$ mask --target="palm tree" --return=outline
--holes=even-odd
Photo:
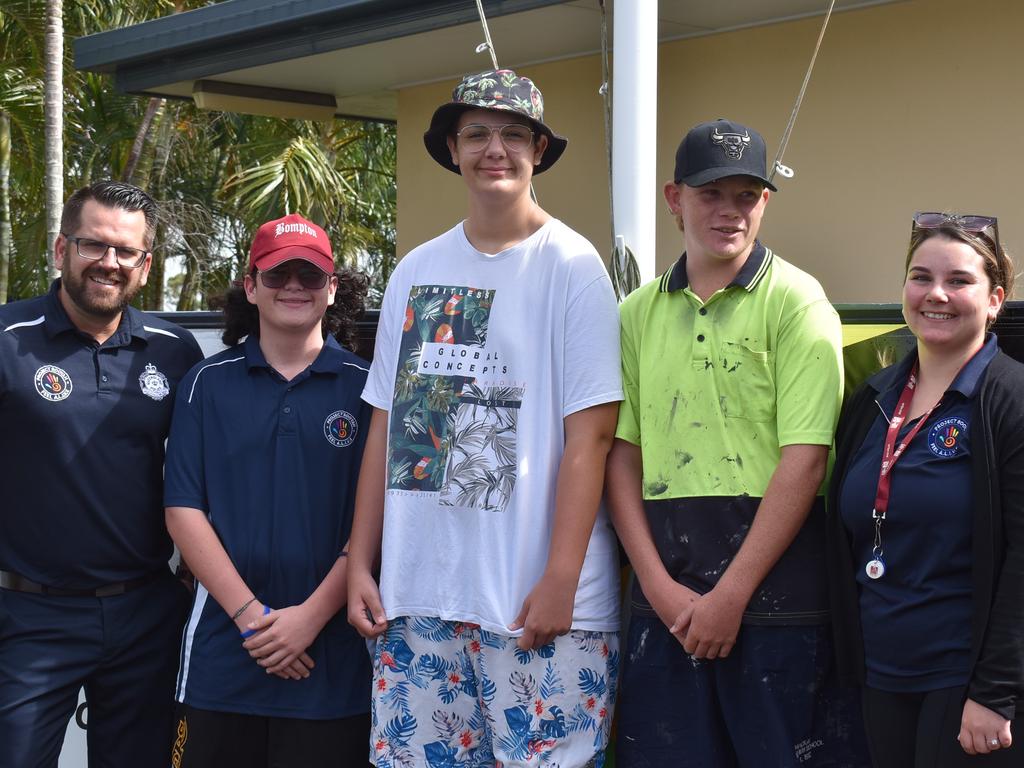
[[[5,62],[19,62],[0,71],[0,301],[40,293],[52,272],[51,246],[57,235],[63,192],[102,178],[123,178],[144,187],[159,201],[163,210],[150,282],[137,299],[141,307],[163,307],[165,259],[184,263],[177,304],[180,309],[205,307],[245,266],[249,241],[259,223],[297,209],[324,224],[341,259],[368,272],[372,280],[371,296],[378,302],[395,260],[395,133],[392,125],[343,120],[322,124],[200,111],[191,102],[149,101],[115,92],[108,77],[74,71],[62,48],[71,38],[206,4],[206,0],[34,0],[4,0],[0,6],[0,54]]]
[[[37,116],[41,102],[39,83],[28,76],[22,68],[12,67],[0,73],[0,303],[7,302],[11,256],[13,249],[13,233],[11,211],[11,178],[15,154],[20,158],[31,157],[35,154],[35,137],[39,132]],[[19,189],[25,192],[28,184],[26,179],[19,179]],[[14,152],[16,146],[19,152]]]
[[[63,141],[64,117],[63,98],[64,35],[63,18],[63,0],[46,0],[46,10],[44,99],[45,191],[47,261],[48,271],[52,277],[57,274],[51,249],[59,233],[61,208],[63,204],[64,145]]]
[[[11,140],[10,119],[7,113],[0,111],[0,303],[6,303],[8,286],[12,231],[10,217],[10,188]]]
[[[328,124],[294,121],[265,121],[250,143],[239,148],[240,167],[223,187],[223,193],[237,208],[240,215],[256,224],[288,213],[299,212],[323,224],[337,246],[341,259],[353,264],[363,256],[361,266],[382,254],[392,262],[383,266],[385,280],[393,267],[394,235],[395,146],[393,127],[375,123],[337,120]]]

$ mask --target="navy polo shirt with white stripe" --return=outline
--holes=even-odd
[[[971,469],[972,432],[972,402],[985,371],[998,351],[995,335],[990,334],[984,347],[967,363],[947,389],[940,403],[892,469],[889,509],[881,531],[886,571],[879,580],[869,579],[863,567],[873,557],[874,527],[872,515],[888,418],[893,413],[917,354],[875,375],[870,384],[878,389],[876,419],[850,464],[841,486],[840,515],[852,536],[859,587],[868,686],[892,692],[918,692],[962,685],[968,681],[970,669],[972,598],[973,481]],[[917,420],[904,424],[898,436],[903,439]]]
[[[165,528],[162,504],[162,467],[176,384],[203,355],[190,332],[128,306],[115,333],[102,344],[75,328],[59,301],[59,278],[44,296],[0,306],[0,486],[0,568],[56,588],[89,589],[141,577],[165,567],[173,548]]]
[[[302,603],[329,573],[349,536],[357,476],[371,409],[360,400],[368,365],[329,337],[314,363],[293,379],[286,382],[267,362],[254,335],[243,343],[209,358],[188,374],[179,392],[168,447],[164,504],[203,510],[241,577],[261,602],[277,609]],[[324,719],[344,717],[369,711],[370,667],[366,645],[340,612],[330,620],[308,651],[316,664],[309,678],[297,681],[268,676],[243,649],[237,628],[223,608],[199,584],[183,643],[176,699],[198,708],[254,715]]]

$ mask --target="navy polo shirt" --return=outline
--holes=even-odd
[[[314,363],[289,382],[267,364],[256,338],[250,335],[244,343],[209,358],[189,372],[178,394],[167,454],[165,504],[204,510],[237,571],[259,600],[275,609],[302,603],[326,577],[350,533],[357,476],[371,409],[360,400],[369,366],[329,337]],[[199,584],[184,638],[176,699],[199,708],[243,714],[321,719],[345,717],[369,711],[370,667],[366,645],[340,612],[329,621],[308,651],[316,665],[309,678],[297,681],[268,676],[242,648],[239,632],[224,609]]]
[[[930,416],[893,469],[889,509],[881,530],[886,570],[880,579],[871,580],[863,569],[872,556],[874,525],[872,514],[888,418],[893,413],[916,357],[914,353],[901,363],[876,375],[878,415],[854,457],[841,486],[840,515],[852,538],[859,588],[866,666],[866,682],[871,687],[894,692],[918,692],[963,685],[969,678],[972,605],[972,529],[973,485],[971,471],[972,401],[985,370],[998,351],[995,337],[990,335],[984,346],[960,372],[945,393],[940,406]],[[905,424],[898,435],[901,440],[917,421]]]
[[[0,568],[56,588],[89,589],[136,578],[165,567],[173,549],[165,527],[162,506],[162,472],[164,449],[177,383],[203,355],[190,332],[128,306],[115,333],[101,345],[74,326],[58,300],[59,278],[45,295],[0,307],[0,485],[4,491],[0,509]]]

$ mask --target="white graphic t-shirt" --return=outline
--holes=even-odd
[[[622,399],[617,308],[609,277],[592,244],[554,218],[522,242],[493,256],[480,253],[466,239],[462,224],[415,249],[399,263],[390,280],[381,309],[374,359],[362,399],[389,412],[389,421],[381,594],[387,617],[428,616],[475,623],[488,630],[505,634],[545,569],[553,520],[557,474],[564,447],[563,419],[577,410]],[[598,631],[618,629],[618,569],[615,537],[602,508],[591,537],[575,600],[573,628]]]

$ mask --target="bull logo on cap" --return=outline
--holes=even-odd
[[[734,160],[738,160],[742,158],[743,151],[750,145],[751,140],[749,132],[745,131],[744,135],[729,132],[723,133],[719,132],[718,128],[716,128],[711,138],[713,144],[717,146],[721,146],[725,152],[728,159]]]

